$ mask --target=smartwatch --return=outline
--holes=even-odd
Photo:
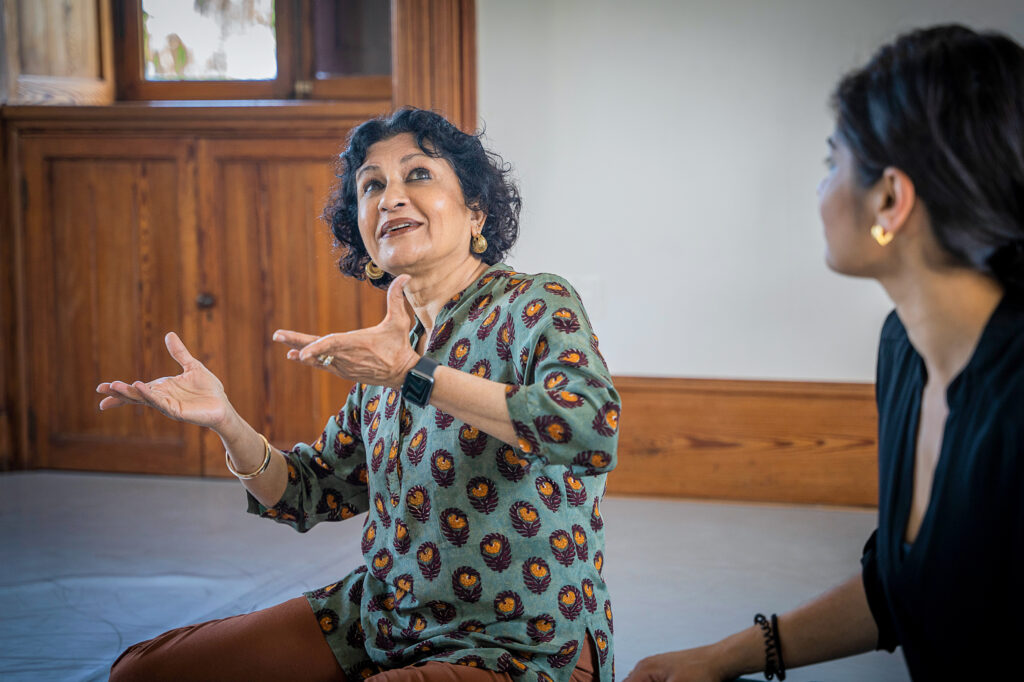
[[[402,396],[414,405],[424,407],[428,404],[434,385],[434,373],[439,363],[429,357],[423,356],[407,374],[401,390]]]

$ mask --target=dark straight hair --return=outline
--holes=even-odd
[[[831,98],[837,121],[837,134],[853,153],[861,185],[869,186],[877,181],[886,167],[897,167],[909,176],[928,212],[936,239],[953,262],[995,277],[1005,288],[1024,293],[1024,48],[1013,40],[995,32],[980,33],[960,25],[942,25],[906,33],[878,50],[867,64],[843,77]]]

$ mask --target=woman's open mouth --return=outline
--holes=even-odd
[[[420,222],[407,219],[395,219],[385,223],[381,229],[380,236],[380,240],[391,238],[405,234],[414,230],[422,225]]]

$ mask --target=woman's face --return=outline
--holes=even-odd
[[[407,272],[414,275],[439,267],[453,267],[465,259],[474,258],[469,248],[472,231],[478,231],[485,215],[467,208],[457,176],[447,159],[430,157],[420,149],[411,133],[404,133],[371,145],[363,164],[356,173],[359,230],[365,246],[373,261],[393,276]]]
[[[858,276],[873,276],[873,262],[877,257],[877,248],[870,233],[873,222],[873,216],[867,207],[869,190],[863,188],[857,183],[854,157],[839,136],[833,135],[828,141],[827,174],[818,185],[819,212],[823,223],[826,245],[825,261],[832,270],[844,274]]]

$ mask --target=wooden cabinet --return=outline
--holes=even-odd
[[[343,404],[350,384],[285,360],[285,348],[269,340],[274,329],[289,328],[316,334],[348,330],[380,321],[384,308],[382,293],[338,273],[328,228],[319,218],[329,193],[340,137],[287,139],[65,134],[23,137],[20,148],[25,184],[23,233],[25,346],[28,350],[25,383],[31,466],[109,471],[218,475],[225,474],[222,445],[213,433],[173,422],[139,406],[99,413],[94,388],[102,380],[151,378],[179,372],[161,340],[172,329],[222,380],[239,413],[280,447],[316,438],[327,418]]]

